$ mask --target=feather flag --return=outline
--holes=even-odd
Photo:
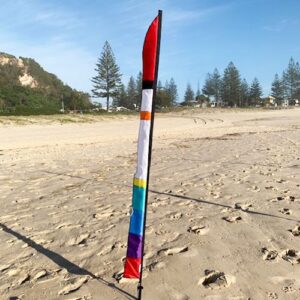
[[[149,174],[151,161],[152,141],[154,117],[155,100],[157,79],[159,57],[160,39],[162,12],[160,10],[158,16],[154,19],[149,28],[146,35],[143,48],[143,70],[142,97],[140,113],[140,124],[138,140],[138,151],[137,166],[133,181],[132,212],[130,220],[127,253],[123,277],[128,278],[139,278],[141,286],[144,245],[148,194]]]

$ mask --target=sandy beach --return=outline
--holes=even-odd
[[[176,113],[156,114],[145,249],[144,300],[185,300],[192,299],[221,300],[300,299],[300,108],[280,110],[189,110]],[[35,119],[19,122],[0,117],[0,201],[1,205],[0,224],[0,299],[25,300],[57,299],[88,300],[133,299],[136,294],[136,282],[122,279],[123,263],[126,251],[133,176],[136,164],[138,115],[111,118],[92,118],[82,122],[61,122]]]

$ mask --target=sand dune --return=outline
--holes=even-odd
[[[156,115],[155,132],[147,225],[144,290],[144,299],[152,300],[223,299],[300,299],[300,109],[276,111],[187,111],[179,113]],[[22,125],[4,122],[0,127],[0,199],[1,203],[0,226],[0,299],[98,299],[132,299],[136,292],[136,283],[122,279],[123,262],[125,257],[131,200],[131,188],[136,159],[138,117],[131,116],[123,119],[97,120],[85,123],[50,123]]]

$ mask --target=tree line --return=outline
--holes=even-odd
[[[121,81],[122,75],[116,62],[115,57],[110,44],[106,41],[103,47],[103,49],[95,68],[96,76],[92,78],[93,87],[92,92],[93,97],[97,97],[106,98],[107,111],[112,103],[112,107],[124,107],[131,110],[139,109],[142,96],[142,74],[140,71],[135,79],[132,75],[128,82],[127,86]],[[172,77],[169,81],[167,80],[164,85],[159,80],[157,84],[156,105],[160,107],[167,107],[175,105],[178,98],[177,86],[174,79]]]
[[[262,88],[259,80],[255,77],[250,85],[245,78],[241,79],[240,71],[236,67],[233,62],[230,62],[224,71],[223,76],[220,75],[220,74],[217,68],[211,73],[207,74],[202,91],[203,95],[207,96],[219,105],[223,105],[245,107],[259,105],[263,104],[262,94]],[[275,74],[271,89],[271,96],[275,98],[275,102],[280,106],[285,99],[292,101],[295,99],[300,99],[300,70],[299,63],[292,58],[291,57],[287,67],[282,73],[281,77],[277,74]],[[194,100],[200,100],[199,89],[196,96],[188,83],[185,93],[184,102],[188,103]],[[205,99],[203,96],[201,100]]]
[[[195,103],[214,102],[219,106],[243,107],[254,106],[263,104],[264,99],[262,99],[263,92],[259,80],[255,76],[250,85],[245,78],[242,79],[239,71],[232,61],[230,62],[221,75],[216,67],[212,73],[207,74],[204,84],[200,91],[199,84],[196,93],[195,93],[190,84],[187,84],[182,105],[192,105]],[[110,98],[113,106],[121,106],[130,109],[138,109],[140,105],[142,88],[142,74],[140,71],[136,77],[131,76],[126,87],[122,82],[120,70],[117,64],[112,49],[106,40],[101,55],[96,65],[96,75],[92,80],[94,87],[92,91],[94,97],[105,97],[107,101],[107,110],[110,106]],[[300,70],[299,63],[294,61],[292,57],[287,67],[280,76],[276,73],[272,83],[271,90],[271,96],[275,98],[275,102],[279,105],[286,99],[291,101],[294,99],[300,99]],[[167,107],[177,105],[178,95],[177,86],[174,79],[172,78],[163,85],[159,79],[157,86],[157,94],[156,103],[158,107]]]
[[[132,75],[128,81],[127,88],[122,82],[113,98],[112,105],[114,107],[124,107],[132,110],[139,109],[141,101],[142,95],[142,74],[140,71],[135,79]],[[166,81],[164,86],[159,79],[157,86],[156,105],[159,107],[167,107],[174,106],[178,98],[177,90],[177,86],[173,78],[171,78],[170,81]]]

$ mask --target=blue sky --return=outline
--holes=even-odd
[[[163,83],[173,76],[178,86],[180,99],[182,98],[188,81],[196,91],[198,80],[202,88],[206,74],[217,67],[221,74],[230,61],[234,62],[243,77],[250,83],[256,75],[261,83],[265,94],[270,93],[270,86],[276,72],[281,73],[286,67],[291,56],[300,61],[300,0],[188,0],[184,1],[170,0],[131,0],[115,1],[91,0],[87,1],[59,0],[46,1],[38,0],[0,0],[1,5],[0,24],[0,50],[18,56],[33,57],[48,71],[54,73],[66,83],[73,87],[87,92],[91,90],[91,77],[95,75],[94,66],[106,39],[110,42],[123,76],[123,82],[127,84],[130,75],[136,76],[141,68],[141,54],[144,36],[149,25],[159,9],[163,9],[163,22],[162,41],[159,76]]]

